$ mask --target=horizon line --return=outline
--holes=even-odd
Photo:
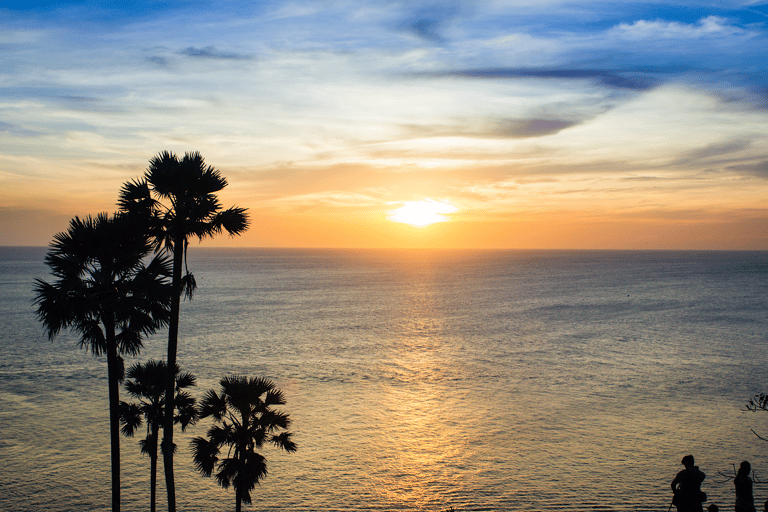
[[[768,248],[764,249],[744,249],[734,248],[730,249],[700,248],[527,248],[493,247],[408,247],[404,246],[394,247],[355,247],[351,246],[339,247],[311,246],[199,246],[195,249],[209,250],[213,249],[236,250],[328,250],[332,251],[369,250],[377,251],[384,250],[442,251],[477,251],[494,252],[509,251],[532,252],[662,252],[768,252]],[[23,249],[46,249],[51,246],[37,245],[0,245],[0,249],[8,249],[12,248]]]

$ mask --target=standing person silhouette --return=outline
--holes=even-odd
[[[700,486],[705,478],[705,474],[694,464],[694,457],[686,454],[680,462],[686,467],[676,475],[671,484],[672,490],[674,494],[673,503],[677,508],[678,512],[703,512],[702,502],[706,500],[704,493],[701,492]]]
[[[751,467],[749,461],[743,461],[740,465],[734,480],[735,490],[736,495],[735,512],[756,512],[753,496],[753,483],[750,477]]]

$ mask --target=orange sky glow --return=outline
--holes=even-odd
[[[424,11],[432,22],[408,21],[411,11],[347,10],[334,14],[318,8],[296,10],[277,2],[238,19],[184,11],[185,31],[165,27],[155,16],[127,14],[131,22],[81,20],[89,31],[76,29],[81,10],[58,7],[48,16],[31,17],[0,9],[4,96],[0,103],[0,245],[47,245],[72,217],[114,211],[121,184],[141,176],[151,158],[160,151],[197,151],[230,182],[220,195],[222,205],[247,207],[253,223],[245,236],[204,241],[206,246],[275,247],[381,247],[553,249],[768,249],[768,119],[764,54],[766,31],[749,10],[719,11],[681,19],[677,10],[605,15],[606,21],[583,23],[565,16],[547,30],[533,31],[527,21],[550,15],[532,4],[517,18],[501,17],[502,3],[485,8]],[[439,222],[405,223],[393,212],[408,205],[440,203]]]

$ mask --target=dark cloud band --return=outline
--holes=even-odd
[[[228,52],[221,51],[212,46],[202,47],[204,48],[189,47],[179,52],[182,55],[195,58],[215,59],[224,60],[248,60],[252,58],[252,56]]]
[[[519,68],[480,68],[476,69],[453,70],[432,72],[415,73],[415,76],[436,78],[445,77],[455,77],[485,79],[511,79],[520,78],[543,79],[576,80],[593,80],[607,87],[618,89],[643,90],[650,90],[660,82],[657,78],[632,71],[622,71],[591,69],[569,69]]]

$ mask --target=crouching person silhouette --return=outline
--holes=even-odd
[[[691,455],[687,455],[680,461],[686,467],[676,475],[671,484],[672,490],[674,494],[672,503],[676,506],[678,512],[703,512],[702,502],[706,501],[706,496],[700,489],[701,484],[705,478],[705,474],[694,464],[694,457]]]

